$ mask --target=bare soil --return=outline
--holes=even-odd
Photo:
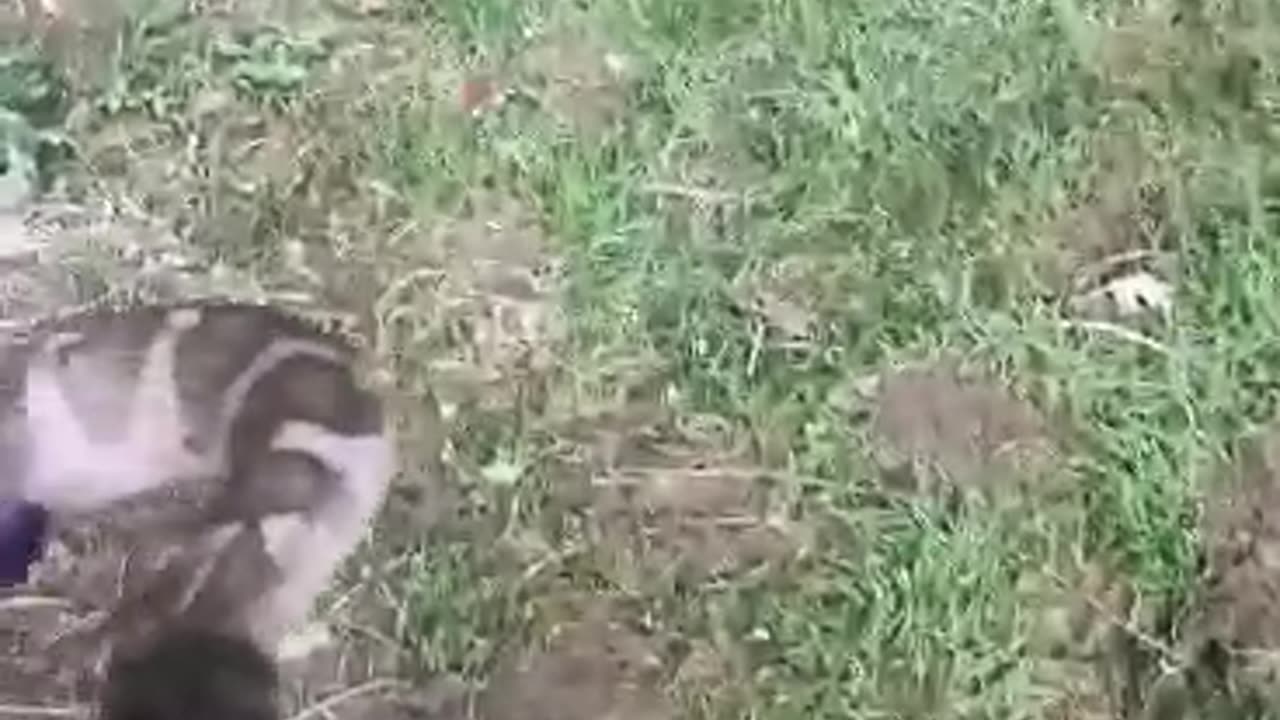
[[[577,132],[592,135],[605,132],[621,119],[625,109],[628,80],[627,58],[624,54],[611,49],[602,37],[584,38],[570,32],[554,31],[540,38],[523,55],[520,62],[519,74],[527,77],[532,92],[547,109],[562,122]]]
[[[784,475],[759,465],[743,441],[727,426],[670,423],[657,408],[635,400],[590,423],[590,431],[567,429],[566,436],[578,440],[571,459],[565,459],[563,476],[580,476],[585,482],[565,488],[578,496],[586,513],[585,540],[597,570],[623,587],[648,590],[675,582],[698,583],[760,569],[777,569],[803,554],[812,541],[810,529],[794,518],[796,484]]]
[[[1204,530],[1208,566],[1203,582],[1201,605],[1193,625],[1198,659],[1210,663],[1213,674],[1226,679],[1232,694],[1248,697],[1274,697],[1279,688],[1275,658],[1280,650],[1280,511],[1280,433],[1274,427],[1241,443],[1234,463],[1227,468],[1205,511]]]
[[[947,496],[956,491],[992,497],[1032,486],[1052,467],[1054,448],[1046,421],[1035,407],[1006,387],[983,377],[964,372],[951,363],[936,365],[889,371],[881,379],[872,428],[884,451],[881,458],[890,489],[931,496]]]
[[[596,720],[603,717],[621,720],[664,720],[674,717],[674,710],[662,689],[662,663],[652,639],[603,615],[598,615],[554,629],[544,647],[514,650],[504,659],[489,686],[480,699],[480,716],[486,720]]]

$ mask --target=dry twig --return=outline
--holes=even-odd
[[[328,697],[301,710],[287,720],[308,720],[314,717],[328,715],[332,709],[361,696],[379,692],[403,686],[400,682],[386,678],[378,678],[352,687]]]
[[[1141,346],[1168,356],[1173,354],[1169,347],[1137,331],[1112,323],[1101,321],[1077,320],[1060,320],[1060,326],[1069,330],[1077,330],[1089,333],[1104,334]]]

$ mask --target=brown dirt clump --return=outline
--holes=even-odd
[[[1192,624],[1194,643],[1201,659],[1208,661],[1214,674],[1226,679],[1229,695],[1275,698],[1280,689],[1280,599],[1280,434],[1273,426],[1264,433],[1241,444],[1236,462],[1229,468],[1223,484],[1212,492],[1205,515],[1204,528],[1208,567],[1203,583],[1199,612]]]
[[[1029,402],[991,380],[967,377],[955,367],[944,365],[891,371],[882,376],[872,429],[880,444],[882,465],[893,489],[932,496],[974,492],[991,497],[1034,483],[1050,469],[1054,448],[1045,420]]]
[[[716,641],[693,638],[674,675],[673,691],[691,717],[730,717],[734,707],[745,713],[752,699],[753,684],[749,653],[743,648],[735,645],[736,640],[724,636]]]
[[[624,447],[611,448],[608,465],[595,468],[592,479],[589,531],[590,543],[604,572],[626,586],[645,586],[647,582],[680,580],[694,582],[763,567],[776,567],[803,552],[808,545],[807,533],[791,512],[788,484],[776,475],[743,459],[741,451],[719,449],[669,428],[655,428],[628,438]]]
[[[530,649],[516,649],[503,660],[479,702],[479,717],[485,720],[594,720],[605,718],[616,720],[666,720],[676,715],[663,690],[662,661],[652,639],[605,616],[590,617],[554,629],[544,646]]]
[[[1048,570],[1029,573],[1018,585],[1031,619],[1029,649],[1033,655],[1036,680],[1053,690],[1045,707],[1048,718],[1088,718],[1171,717],[1154,711],[1179,703],[1176,676],[1161,676],[1162,661],[1174,664],[1177,660],[1152,629],[1154,606],[1144,601],[1122,573],[1115,572],[1094,561],[1060,573]]]

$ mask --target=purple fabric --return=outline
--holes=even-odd
[[[8,586],[25,582],[28,578],[29,568],[43,553],[49,522],[48,512],[41,506],[17,500],[0,500],[0,586]]]

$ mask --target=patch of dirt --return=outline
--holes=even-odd
[[[626,111],[629,88],[629,59],[622,53],[613,49],[599,37],[579,31],[559,30],[538,38],[519,60],[521,74],[529,79],[534,94],[548,111],[577,132],[595,134],[608,129],[622,119]]]
[[[405,376],[431,377],[434,390],[446,409],[469,403],[509,409],[519,394],[556,366],[556,345],[562,339],[563,323],[557,308],[558,268],[537,218],[517,199],[497,192],[475,191],[464,198],[456,213],[439,221],[419,247],[412,271],[391,280],[380,296],[378,312],[386,344],[400,348]],[[421,307],[434,308],[430,314],[421,313]],[[422,364],[412,373],[413,362]]]
[[[795,491],[784,479],[743,459],[742,451],[720,449],[670,429],[657,429],[631,436],[624,446],[612,448],[610,465],[597,467],[592,474],[589,537],[602,571],[624,586],[644,587],[677,580],[695,583],[756,568],[777,568],[803,554],[811,545],[808,529],[793,517],[790,494]]]
[[[1036,679],[1054,691],[1045,709],[1050,718],[1169,717],[1165,715],[1144,714],[1173,697],[1157,680],[1161,660],[1176,661],[1153,633],[1152,608],[1141,601],[1123,575],[1110,571],[1098,563],[1089,563],[1063,574],[1047,571],[1030,573],[1018,584],[1028,609],[1033,609],[1029,649],[1033,654]]]
[[[948,497],[953,493],[976,494],[992,498],[1007,494],[1009,489],[1030,489],[1043,493],[1046,488],[1038,484],[1053,467],[1055,448],[1046,422],[1036,408],[1007,387],[985,378],[969,376],[951,363],[895,370],[881,376],[873,423],[873,434],[880,440],[881,462],[889,489],[927,496]]]
[[[470,317],[470,328],[459,339],[468,346],[467,361],[486,370],[506,375],[517,368],[535,372],[546,372],[554,361],[553,349],[562,332],[554,303],[558,271],[539,220],[525,205],[514,198],[491,192],[474,192],[467,198],[461,214],[437,230],[444,276],[440,291],[447,304],[442,310],[447,322]]]
[[[610,618],[606,613],[597,612],[577,621],[553,628],[542,647],[513,649],[500,663],[497,671],[478,703],[478,718],[488,720],[667,720],[676,716],[664,689],[663,661],[653,639]]]
[[[673,689],[680,701],[680,707],[688,709],[690,717],[732,717],[735,708],[741,708],[738,712],[745,713],[750,704],[753,686],[748,653],[740,647],[735,646],[737,639],[721,638],[719,643],[697,638],[692,641],[674,676]]]
[[[1273,430],[1241,447],[1241,457],[1226,478],[1225,484],[1214,492],[1205,519],[1211,580],[1207,601],[1213,635],[1234,647],[1280,647],[1280,567],[1280,518],[1271,509],[1280,506],[1280,435]]]
[[[1204,517],[1204,532],[1208,565],[1198,615],[1192,623],[1194,642],[1213,675],[1225,680],[1232,695],[1273,698],[1280,696],[1280,668],[1275,659],[1280,653],[1280,511],[1280,432],[1273,426],[1258,436],[1240,443],[1237,459],[1211,493]]]
[[[383,266],[397,268],[383,283],[374,308],[380,352],[394,381],[394,404],[406,438],[404,458],[412,483],[393,492],[402,517],[415,517],[418,531],[441,520],[459,499],[444,478],[452,466],[469,466],[471,448],[476,439],[470,425],[493,413],[505,419],[539,415],[546,401],[546,386],[559,361],[558,355],[565,324],[558,307],[559,268],[538,218],[520,200],[499,191],[476,191],[465,195],[455,212],[433,220],[434,225],[405,240],[412,257]]]
[[[598,31],[583,28],[574,21],[563,20],[548,28],[529,33],[526,47],[511,61],[474,63],[452,58],[433,70],[435,94],[450,101],[444,106],[474,118],[501,110],[510,100],[520,98],[533,103],[561,126],[582,136],[595,137],[614,128],[625,118],[633,73],[631,58],[611,45]]]

